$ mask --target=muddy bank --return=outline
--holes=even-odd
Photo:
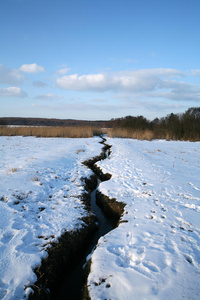
[[[96,201],[97,205],[101,208],[104,214],[109,218],[113,220],[113,222],[117,224],[124,211],[125,204],[121,202],[118,202],[114,197],[113,199],[103,194],[99,191],[97,189],[96,194]],[[87,166],[93,171],[97,178],[101,179],[99,180],[101,181],[105,181],[109,180],[112,176],[112,175],[108,173],[104,174],[102,171],[96,164],[97,161],[108,158],[111,152],[111,145],[106,144],[106,139],[102,137],[102,142],[100,142],[104,145],[102,149],[102,153],[98,156],[83,163]]]
[[[103,194],[97,189],[96,190],[95,195],[95,199],[96,203],[100,208],[102,212],[112,224],[112,228],[111,230],[117,227],[119,223],[120,219],[124,212],[124,210],[125,204],[117,201],[114,198],[112,199],[107,196]],[[100,168],[95,164],[99,160],[108,158],[111,153],[111,146],[105,143],[107,139],[103,139],[102,144],[104,145],[102,150],[101,157],[103,158],[95,160],[97,159],[95,158],[90,160],[84,163],[90,168],[91,168],[98,178],[99,178],[100,182],[109,180],[112,176],[112,175],[108,173],[104,174]],[[81,299],[84,300],[91,300],[90,296],[89,295],[87,284],[87,279],[90,272],[91,264],[91,258],[87,263],[85,270],[85,284],[83,288],[83,291]]]
[[[92,214],[88,216],[83,218],[84,223],[81,229],[74,231],[66,232],[60,237],[56,243],[52,243],[51,247],[48,251],[48,255],[47,258],[43,259],[41,264],[38,268],[34,270],[36,275],[38,279],[31,287],[35,292],[29,296],[29,300],[36,299],[56,299],[55,297],[56,291],[58,286],[62,280],[63,276],[70,276],[71,272],[72,272],[74,267],[77,263],[77,259],[81,259],[81,256],[87,248],[91,241],[98,227],[97,224],[97,217]]]
[[[84,186],[86,192],[82,196],[82,200],[85,205],[86,209],[89,213],[89,215],[82,218],[83,224],[81,228],[74,231],[67,231],[59,237],[57,242],[51,243],[49,248],[47,257],[43,259],[41,265],[37,267],[34,271],[38,279],[34,284],[30,286],[34,292],[29,295],[29,300],[52,300],[56,299],[57,288],[64,277],[70,276],[74,268],[77,264],[83,257],[86,250],[90,244],[96,231],[98,230],[97,218],[94,214],[90,212],[90,204],[91,192],[96,188],[97,184],[97,175],[91,175],[90,178],[83,178]]]
[[[119,202],[114,198],[110,198],[99,191],[97,191],[96,196],[96,201],[97,205],[101,208],[103,212],[107,217],[111,219],[115,222],[118,223],[120,219],[120,218],[124,212],[125,203]]]
[[[105,144],[105,139],[102,139],[104,140],[100,143],[104,145],[102,149],[102,151],[100,155],[88,160],[82,163],[85,165],[93,171],[96,177],[97,179],[98,177],[101,181],[105,181],[110,179],[112,175],[108,173],[104,174],[100,168],[96,165],[96,161],[97,162],[101,160],[105,159],[109,156],[111,152],[110,151],[111,145]]]

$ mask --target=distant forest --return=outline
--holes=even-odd
[[[185,113],[175,114],[172,113],[162,118],[157,118],[151,121],[142,116],[128,116],[121,118],[112,119],[108,121],[94,121],[74,120],[68,119],[64,120],[60,119],[29,118],[0,118],[0,125],[42,126],[60,126],[64,127],[75,126],[91,126],[101,128],[111,128],[114,130],[119,129],[123,129],[130,133],[138,131],[142,132],[146,131],[150,131],[153,135],[154,138],[167,138],[177,140],[200,140],[200,107],[195,108],[189,108]]]

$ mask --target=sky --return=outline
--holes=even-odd
[[[129,115],[136,116],[142,115],[150,120],[172,113],[181,113],[192,107],[200,107],[200,0],[43,0],[0,0],[0,117],[30,117],[93,120],[108,120]]]

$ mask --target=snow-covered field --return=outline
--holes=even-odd
[[[91,273],[88,278],[88,288],[92,300],[102,299],[122,300],[167,299],[200,299],[200,162],[200,143],[159,141],[139,141],[127,139],[112,139],[108,138],[106,142],[112,146],[112,152],[109,158],[98,163],[104,172],[112,173],[112,178],[108,181],[101,183],[99,189],[105,194],[126,204],[122,221],[118,227],[99,240],[98,246],[92,255]],[[81,139],[58,139],[26,137],[0,137],[0,295],[0,299],[23,299],[31,290],[23,288],[36,280],[33,270],[47,254],[46,250],[50,242],[60,236],[65,228],[69,231],[81,226],[81,217],[88,214],[80,201],[80,197],[83,192],[83,184],[81,177],[88,177],[92,172],[81,163],[87,159],[100,154],[102,146],[99,138]]]
[[[79,227],[82,222],[80,218],[88,214],[80,200],[80,197],[84,190],[81,177],[90,177],[91,171],[82,164],[83,161],[97,155],[101,152],[102,145],[97,142],[102,140],[98,138],[82,139],[58,139],[26,137],[0,137],[0,299],[22,299],[30,293],[30,288],[24,289],[24,287],[37,280],[33,272],[33,268],[40,264],[42,259],[47,255],[46,250],[50,243],[62,234],[62,230],[66,229],[69,231]]]
[[[125,212],[122,218],[122,223],[115,229],[99,240],[98,246],[92,256],[91,272],[88,279],[88,288],[92,300],[103,299],[122,300],[167,299],[200,299],[200,143],[168,141],[141,141],[115,138],[117,139],[107,139],[107,143],[112,145],[112,153],[109,159],[97,163],[104,171],[112,174],[111,180],[101,183],[99,188],[101,192],[126,204]]]

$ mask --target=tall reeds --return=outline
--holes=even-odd
[[[148,130],[135,130],[135,131],[130,129],[120,128],[111,128],[113,129],[108,129],[108,136],[111,137],[128,138],[142,140],[152,140],[154,137],[154,133],[152,131]]]
[[[200,140],[198,135],[187,137],[189,136],[184,136],[180,138],[172,132],[170,132],[167,130],[151,130],[147,129],[143,130],[137,130],[122,128],[118,127],[120,128],[112,128],[107,130],[108,136],[111,137],[127,138],[134,139],[142,140],[146,140],[150,141],[154,139],[174,140],[179,140],[194,141],[192,142],[198,141]]]
[[[110,137],[126,138],[142,140],[148,140],[150,141],[154,139],[177,140],[199,141],[199,136],[191,136],[193,137],[184,136],[180,138],[174,134],[174,133],[164,129],[155,129],[151,130],[147,129],[142,130],[138,129],[134,130],[130,128],[125,128],[117,127],[106,129],[88,126],[84,126],[58,127],[45,126],[37,127],[31,127],[26,126],[22,127],[14,127],[0,126],[0,136],[25,136],[46,137],[79,138],[87,138],[101,135],[106,134]]]
[[[93,127],[82,126],[76,127],[43,127],[45,126],[39,127],[14,127],[0,126],[0,136],[26,136],[47,137],[56,137],[81,138],[85,138],[92,137],[96,135],[100,135],[104,133],[101,129]]]

